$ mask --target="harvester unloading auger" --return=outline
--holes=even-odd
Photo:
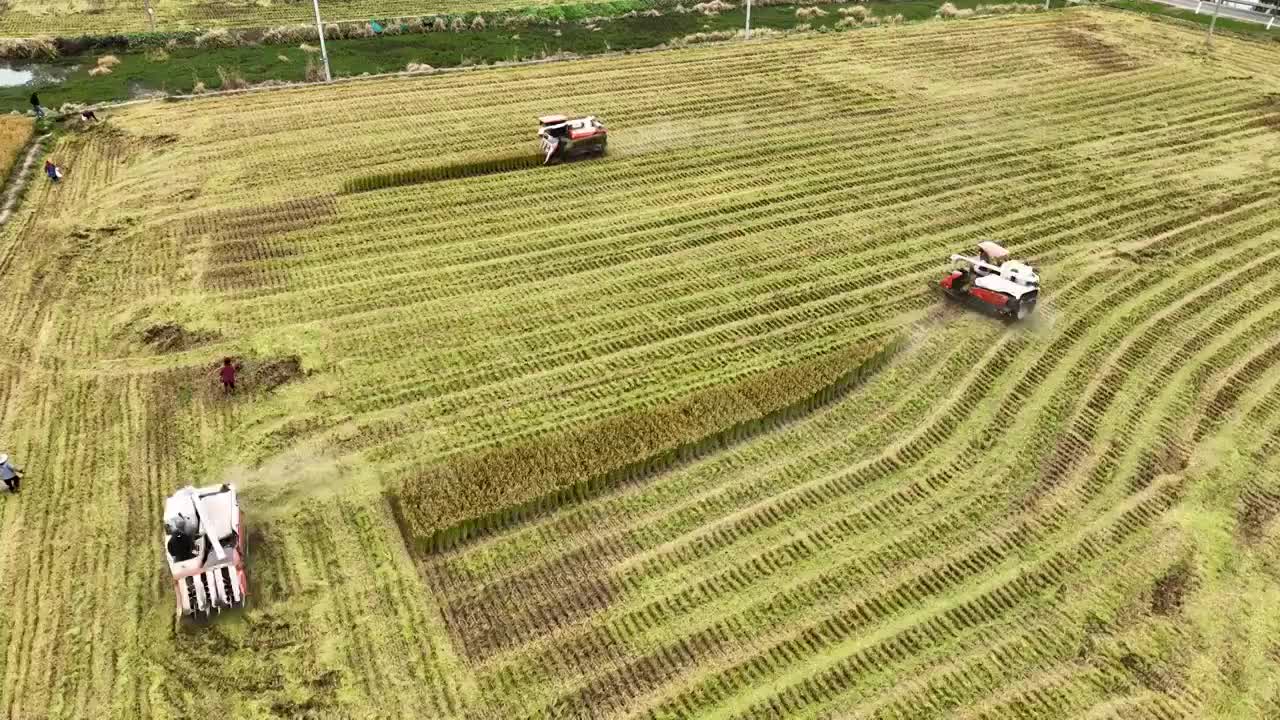
[[[541,144],[544,165],[588,154],[604,155],[607,147],[607,130],[601,121],[593,115],[572,119],[564,115],[549,115],[538,118],[540,126],[537,134]]]
[[[164,514],[166,556],[174,581],[178,617],[205,615],[243,606],[247,596],[247,581],[244,564],[246,546],[243,525],[235,485],[225,484],[198,488],[186,486],[165,501]]]
[[[1031,315],[1039,299],[1039,277],[1030,265],[1010,259],[1007,250],[994,242],[985,241],[978,244],[979,255],[975,257],[952,254],[953,270],[939,282],[948,297],[959,300],[974,300],[1007,317],[1022,320]]]

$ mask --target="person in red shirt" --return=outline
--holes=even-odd
[[[236,368],[232,363],[231,357],[225,357],[219,372],[224,392],[229,394],[235,390]]]

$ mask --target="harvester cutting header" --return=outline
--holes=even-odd
[[[1010,318],[1025,319],[1034,311],[1039,295],[1039,277],[1030,265],[1011,259],[1006,249],[989,240],[978,243],[978,257],[952,254],[953,270],[939,282],[947,296],[956,299],[973,299]]]

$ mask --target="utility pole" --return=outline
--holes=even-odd
[[[1214,11],[1207,33],[1205,45],[1207,50],[1211,50],[1212,36],[1213,32],[1220,9],[1222,0],[1215,0]]]
[[[324,34],[324,28],[322,23],[318,4],[319,0],[313,0],[313,6],[317,31],[324,68],[325,78],[325,82],[331,82],[332,79],[325,41]]]
[[[751,31],[750,27],[751,9],[751,0],[747,0],[746,7],[745,39],[750,39]]]

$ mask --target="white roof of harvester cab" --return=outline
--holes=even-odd
[[[989,290],[1006,294],[1019,299],[1024,295],[1038,290],[1035,286],[1023,285],[994,274],[990,274],[977,277],[974,281],[975,286]]]
[[[998,244],[992,241],[983,241],[978,244],[979,250],[984,253],[990,258],[994,260],[1001,260],[1005,259],[1009,256],[1009,252],[1004,248]]]
[[[1012,279],[1038,284],[1039,280],[1038,276],[1030,265],[1017,261],[1010,261],[1001,266],[1001,274]]]
[[[235,485],[215,485],[198,488],[188,486],[177,491],[165,501],[164,518],[167,522],[179,514],[199,523],[201,531],[207,531],[217,538],[223,538],[235,531],[239,520]],[[198,513],[194,500],[198,496],[204,513]]]
[[[564,115],[549,115],[545,116],[538,117],[539,122],[544,125],[549,125],[563,123],[568,121],[568,117]]]

